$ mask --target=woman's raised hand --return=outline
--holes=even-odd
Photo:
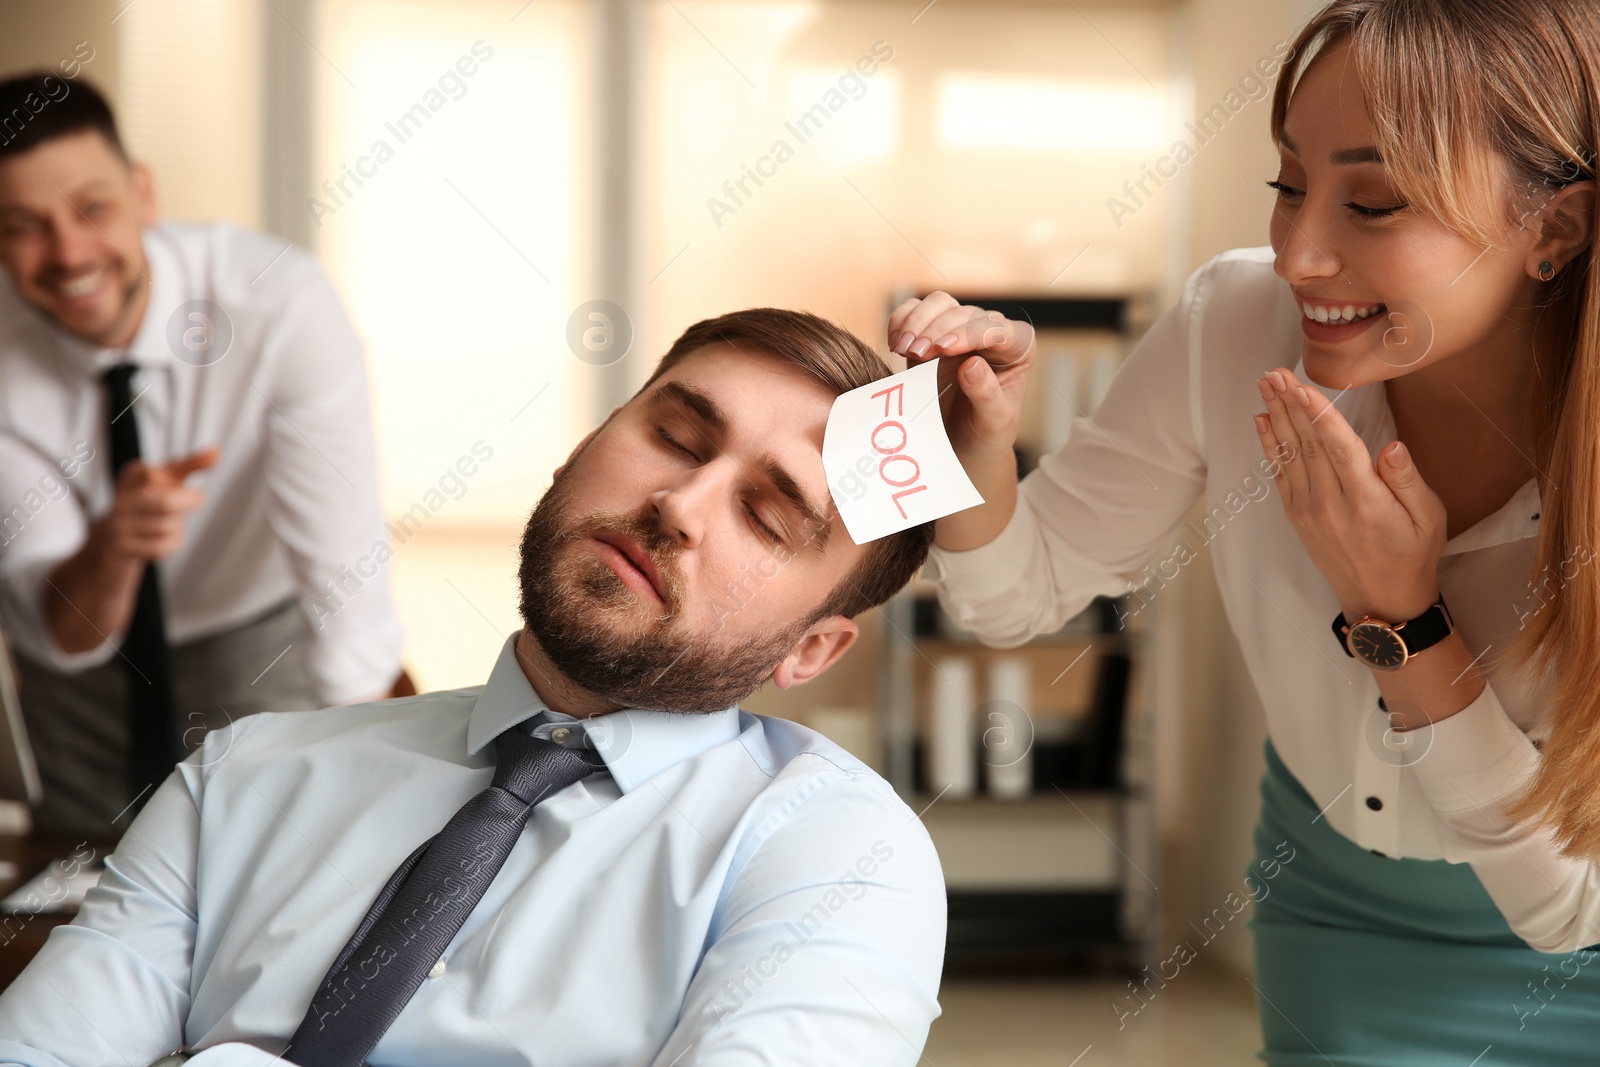
[[[913,366],[940,357],[939,379],[941,411],[951,444],[970,476],[977,480],[984,474],[1003,469],[1016,470],[1012,449],[1018,433],[1027,380],[1035,361],[1035,335],[1031,324],[1006,319],[1001,313],[959,303],[946,292],[933,292],[926,297],[907,299],[890,314],[887,330],[889,347]]]
[[[1276,483],[1286,514],[1311,558],[1329,582],[1348,620],[1369,613],[1393,623],[1420,615],[1438,597],[1437,568],[1445,545],[1448,517],[1444,503],[1425,482],[1402,444],[1386,445],[1375,465],[1363,440],[1321,391],[1303,386],[1289,369],[1280,367],[1268,372],[1257,383],[1268,412],[1255,416],[1256,430],[1264,453],[1274,462]]]

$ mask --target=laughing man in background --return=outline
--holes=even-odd
[[[21,704],[44,787],[35,830],[92,839],[114,837],[128,822],[118,814],[142,802],[207,732],[255,711],[313,708],[414,691],[400,667],[401,631],[382,572],[326,619],[313,610],[383,533],[362,348],[328,279],[311,256],[283,241],[228,225],[157,221],[151,174],[125,154],[110,108],[92,85],[40,73],[0,81],[0,262],[11,284],[0,284],[0,627],[16,655]]]

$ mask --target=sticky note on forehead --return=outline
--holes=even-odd
[[[836,397],[825,428],[822,455],[829,490],[852,541],[860,545],[984,502],[951,447],[942,419],[938,391],[938,360],[932,360]]]

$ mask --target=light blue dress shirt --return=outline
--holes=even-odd
[[[606,767],[540,803],[497,878],[369,1059],[371,1065],[536,1065],[543,1067],[862,1064],[915,1065],[935,1016],[947,914],[940,863],[921,821],[874,771],[813,730],[732,707],[708,715],[629,710],[581,721],[545,709],[518,666],[510,639],[484,686],[311,712],[255,714],[211,735],[158,789],[124,836],[73,924],[59,928],[0,1001],[0,1062],[36,1067],[141,1066],[185,1043],[200,1050],[195,1067],[266,1067],[283,1051],[326,971],[396,866],[492,778],[490,741],[502,730],[533,720],[535,735],[597,750]]]

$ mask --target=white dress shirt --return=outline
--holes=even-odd
[[[934,549],[924,572],[955,621],[1004,648],[1057,628],[1098,595],[1134,594],[1130,610],[1143,610],[1207,543],[1228,618],[1264,706],[1273,745],[1334,827],[1360,846],[1389,855],[1469,863],[1515,932],[1536,949],[1558,953],[1600,942],[1600,876],[1594,863],[1561,857],[1549,833],[1506,821],[1502,807],[1531,781],[1547,731],[1547,678],[1534,685],[1482,659],[1488,681],[1481,695],[1459,714],[1409,734],[1390,734],[1374,672],[1346,654],[1330,628],[1341,607],[1285,514],[1251,418],[1265,408],[1254,379],[1276,366],[1290,366],[1305,383],[1300,311],[1265,247],[1226,252],[1191,275],[1178,302],[1137,343],[1094,413],[1073,419],[1065,442],[1021,482],[1018,509],[995,540],[969,552]],[[1541,600],[1532,590],[1540,498],[1531,478],[1500,509],[1447,541],[1438,569],[1438,585],[1467,647],[1476,655],[1506,646]],[[1383,383],[1379,382],[1343,391],[1322,389],[1375,456],[1396,434]],[[1184,518],[1201,495],[1208,515],[1198,524]],[[1541,595],[1559,595],[1556,577]]]
[[[596,749],[607,767],[541,802],[485,895],[369,1058],[371,1065],[697,1066],[702,1065],[915,1065],[935,1016],[947,917],[941,869],[924,826],[881,777],[826,738],[800,725],[731,708],[701,715],[632,709],[581,721],[545,710],[517,664],[512,638],[483,686],[315,712],[254,714],[211,736],[160,787],[123,837],[73,924],[53,930],[39,955],[0,999],[0,1062],[46,1067],[147,1063],[185,1041],[201,1049],[195,1067],[267,1067],[285,1047],[329,966],[398,864],[492,779],[493,737],[532,718],[535,735]]]
[[[47,574],[82,546],[91,521],[109,512],[113,497],[103,371],[122,360],[136,363],[130,417],[137,419],[143,458],[157,465],[215,445],[221,452],[217,465],[188,479],[207,496],[188,518],[183,546],[159,565],[169,642],[180,644],[238,627],[297,595],[314,630],[307,661],[319,701],[335,705],[386,691],[400,670],[401,630],[390,599],[386,570],[354,577],[351,569],[385,541],[362,348],[331,284],[313,256],[278,239],[228,225],[163,222],[142,233],[152,292],[138,333],[126,351],[101,348],[74,338],[0,283],[0,625],[19,649],[62,670],[75,670],[105,662],[114,654],[113,635],[92,651],[62,653],[45,630],[41,594]],[[232,342],[220,358],[204,366],[182,343],[193,301],[207,301],[215,330],[231,329]]]

